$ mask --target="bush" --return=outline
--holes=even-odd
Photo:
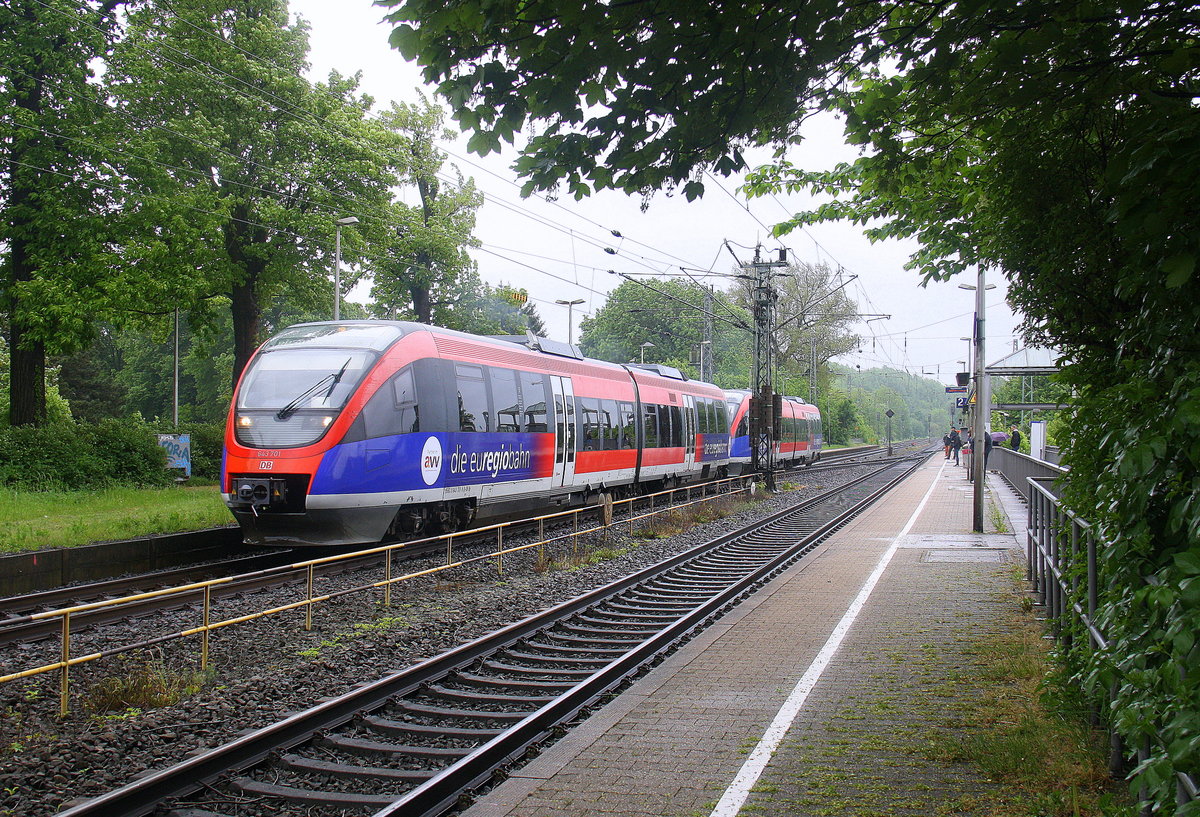
[[[138,486],[164,486],[172,483],[175,475],[165,468],[166,458],[153,429],[141,422],[106,420],[94,425],[62,422],[39,427],[0,428],[0,485],[31,490],[72,490],[100,488],[115,485]]]

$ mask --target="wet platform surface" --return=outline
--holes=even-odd
[[[642,678],[587,721],[463,812],[468,817],[569,817],[591,815],[873,815],[971,814],[973,793],[990,783],[954,760],[945,740],[929,741],[929,730],[957,722],[956,713],[979,704],[971,684],[989,635],[1010,627],[1021,606],[1025,509],[1014,493],[989,474],[985,534],[972,533],[972,488],[963,471],[937,453],[890,494]]]

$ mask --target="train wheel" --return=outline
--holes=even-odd
[[[411,537],[423,534],[428,526],[427,510],[423,507],[404,507],[398,511],[388,531],[389,538]]]
[[[474,519],[475,515],[475,508],[468,502],[459,502],[451,505],[449,509],[449,531],[459,531],[468,527]]]

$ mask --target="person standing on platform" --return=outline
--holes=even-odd
[[[984,453],[985,465],[984,469],[986,472],[990,454],[994,446],[994,441],[991,432],[985,432],[984,443]]]
[[[1013,425],[1011,428],[1010,443],[1011,450],[1016,451],[1020,450],[1021,433],[1017,425]]]
[[[961,438],[957,430],[952,429],[948,436],[950,441],[949,445],[953,455],[955,465],[959,464],[960,453],[963,443]]]
[[[943,436],[944,454],[944,459],[949,461],[951,453],[951,435],[953,432],[953,428],[952,430]]]

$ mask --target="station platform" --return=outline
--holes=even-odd
[[[955,761],[942,742],[930,742],[930,730],[958,709],[978,705],[968,680],[987,634],[1008,628],[1020,609],[1025,513],[1018,496],[994,475],[989,475],[985,534],[972,534],[972,489],[964,470],[938,452],[886,497],[632,685],[576,729],[470,806],[465,817],[559,817],[699,815],[970,814],[973,795],[990,782]]]

